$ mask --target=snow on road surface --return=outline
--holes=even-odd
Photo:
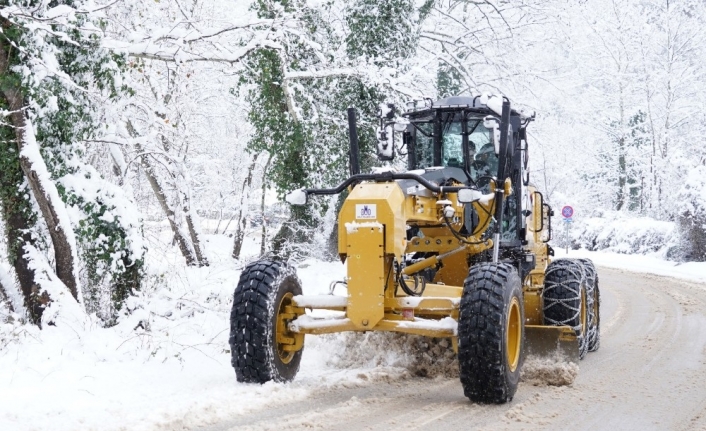
[[[609,268],[598,267],[602,294],[602,347],[581,361],[578,377],[571,386],[550,386],[535,380],[522,382],[512,402],[502,405],[481,405],[468,402],[457,378],[436,375],[432,378],[404,377],[399,379],[375,381],[365,385],[313,388],[306,399],[296,400],[232,418],[218,424],[197,429],[204,431],[328,429],[343,430],[431,430],[444,429],[489,430],[555,429],[580,430],[706,430],[706,285]]]
[[[706,288],[704,284],[605,268],[628,259],[627,267],[644,271],[669,271],[672,277],[684,268],[684,278],[706,281],[706,267],[694,272],[689,264],[680,268],[667,263],[590,253],[599,266],[602,294],[602,347],[581,363],[577,380],[570,386],[537,386],[523,381],[513,402],[502,406],[484,406],[471,403],[463,396],[450,346],[418,338],[380,334],[332,335],[308,338],[301,371],[291,384],[246,385],[237,383],[230,362],[227,340],[231,296],[240,270],[229,258],[230,238],[211,235],[208,246],[212,252],[210,267],[184,270],[178,260],[163,259],[149,289],[130,301],[130,312],[115,328],[83,327],[36,328],[7,324],[0,328],[0,430],[164,430],[201,429],[210,431],[240,429],[434,429],[453,425],[459,429],[706,429]],[[327,293],[330,281],[343,278],[343,265],[312,260],[301,263],[298,270],[307,295]]]

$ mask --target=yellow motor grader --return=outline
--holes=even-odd
[[[345,287],[343,295],[303,295],[294,267],[276,260],[259,260],[245,267],[235,290],[231,317],[230,344],[237,381],[245,382],[290,381],[298,371],[306,334],[321,334],[351,331],[390,331],[451,340],[458,357],[460,379],[466,396],[474,402],[503,403],[511,400],[517,388],[526,354],[557,355],[574,362],[599,346],[599,302],[598,279],[593,264],[587,259],[552,259],[551,236],[552,209],[529,180],[527,127],[535,118],[512,109],[508,98],[482,95],[410,102],[400,115],[393,105],[381,104],[378,137],[378,158],[387,162],[398,153],[407,156],[407,171],[381,170],[361,174],[358,165],[358,142],[354,108],[348,109],[351,176],[335,188],[295,190],[286,197],[291,204],[306,205],[309,196],[348,192],[338,216],[338,254],[347,267],[346,279],[331,285]],[[315,318],[305,310],[337,310],[328,317]],[[399,149],[394,136],[403,135]]]

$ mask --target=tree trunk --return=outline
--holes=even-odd
[[[296,206],[291,206],[289,219],[282,224],[279,230],[272,240],[272,254],[279,259],[284,260],[288,260],[291,255],[292,250],[292,246],[301,245],[307,243],[311,243],[311,230],[314,225],[311,211],[308,207]],[[300,152],[296,151],[288,159],[292,161],[296,161],[301,160]],[[300,180],[299,184],[304,183],[304,175]]]
[[[10,260],[15,270],[22,293],[23,293],[24,303],[30,318],[33,323],[38,324],[41,322],[42,313],[48,302],[48,297],[42,297],[40,291],[40,287],[35,281],[35,272],[30,266],[29,260],[24,256],[25,252],[24,248],[25,244],[33,244],[34,242],[29,232],[30,224],[24,214],[15,210],[21,206],[13,207],[11,203],[3,202],[9,253]]]
[[[620,118],[619,123],[618,154],[618,186],[616,202],[616,210],[620,211],[623,207],[625,203],[625,194],[627,174],[626,169],[626,152],[625,145],[626,131],[625,133],[626,126],[624,110],[624,95],[622,82],[619,87],[619,95],[620,99],[619,104],[619,112]]]
[[[48,228],[54,249],[56,266],[56,275],[69,289],[74,299],[79,300],[78,287],[78,260],[75,239],[67,216],[64,204],[60,199],[54,184],[49,181],[48,172],[34,140],[34,135],[30,138],[26,136],[33,133],[31,124],[27,118],[25,125],[27,131],[20,127],[16,127],[16,132],[18,136],[18,142],[25,142],[21,145],[20,154],[20,163]],[[31,139],[28,145],[26,139]],[[65,214],[61,217],[60,212]]]
[[[240,204],[237,213],[237,225],[234,237],[234,246],[232,256],[235,259],[239,259],[244,239],[247,220],[244,214],[243,208],[247,205],[248,201],[249,192],[252,182],[253,173],[257,160],[259,154],[256,153],[248,169],[247,175],[242,186]]]
[[[203,255],[200,245],[199,239],[190,207],[190,200],[188,194],[180,191],[182,195],[183,210],[187,226],[186,231],[182,228],[178,220],[178,216],[170,205],[164,190],[163,182],[160,178],[154,166],[142,147],[139,143],[135,143],[135,149],[139,154],[141,164],[144,168],[145,175],[155,195],[160,206],[164,212],[170,225],[176,243],[188,266],[207,266],[208,262]],[[126,123],[126,128],[131,138],[137,138],[139,135],[129,119]]]
[[[263,175],[261,203],[262,227],[261,239],[260,256],[264,256],[266,251],[266,243],[267,235],[265,215],[265,204],[266,182],[264,179],[265,175],[267,175],[268,170],[273,157],[274,156],[270,153],[267,161],[263,170]]]
[[[37,202],[42,216],[47,225],[55,253],[55,271],[60,281],[64,283],[76,300],[80,302],[80,287],[78,281],[78,258],[75,238],[64,203],[60,198],[56,187],[50,178],[47,167],[39,151],[31,121],[26,116],[24,110],[24,101],[20,88],[11,84],[11,79],[3,80],[2,93],[12,114],[10,118],[14,128],[19,154],[20,166],[27,180],[33,195]],[[5,74],[9,65],[9,57],[3,45],[0,49],[0,71]],[[30,274],[18,274],[19,278]]]
[[[35,223],[30,219],[34,216],[29,201],[24,198],[25,193],[21,190],[21,185],[24,180],[24,175],[21,169],[13,140],[14,130],[4,127],[0,129],[0,153],[3,166],[0,170],[0,206],[4,223],[8,260],[13,267],[23,296],[24,305],[31,320],[36,324],[40,322],[43,308],[39,302],[36,293],[39,289],[35,281],[35,275],[24,255],[24,245],[33,242],[30,229]]]
[[[202,249],[202,244],[199,232],[200,230],[196,224],[198,219],[196,214],[192,212],[190,204],[190,199],[186,198],[184,201],[184,210],[187,226],[196,258],[198,266],[209,266],[209,263]]]
[[[184,179],[185,185],[180,187],[177,181],[174,185],[181,192],[182,207],[193,251],[196,258],[196,264],[200,267],[209,265],[202,248],[202,242],[200,236],[200,228],[198,215],[194,211],[191,206],[190,191],[190,187],[191,181],[184,166],[180,164],[179,169],[179,176]]]
[[[8,296],[6,287],[1,283],[0,284],[0,302],[4,303],[7,309],[10,313],[14,313],[14,308]]]
[[[200,226],[196,226],[198,216],[192,212],[190,194],[190,187],[191,181],[185,168],[181,162],[174,161],[179,174],[175,176],[174,173],[170,172],[171,177],[174,182],[174,186],[181,198],[182,209],[187,227],[188,234],[191,241],[191,249],[194,255],[195,259],[194,265],[200,266],[209,266],[202,249],[200,235]],[[170,144],[167,138],[163,134],[161,138],[165,153],[169,153]],[[168,94],[165,98],[165,106],[171,98]],[[163,114],[157,113],[155,114],[161,118],[166,118]],[[179,181],[180,176],[186,185],[180,186],[181,181]]]
[[[141,163],[144,168],[145,175],[158,201],[168,220],[176,242],[188,266],[194,266],[198,265],[198,260],[186,235],[179,226],[176,220],[176,214],[169,205],[162,186],[152,165],[147,155],[140,156]],[[135,147],[139,154],[143,152],[141,145],[135,143]]]

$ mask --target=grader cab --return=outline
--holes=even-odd
[[[599,293],[595,269],[589,260],[554,259],[550,245],[552,210],[530,180],[527,127],[535,118],[512,109],[508,98],[481,96],[410,102],[399,116],[393,105],[381,105],[378,135],[378,158],[391,161],[398,154],[407,154],[407,171],[382,170],[372,173],[358,172],[358,144],[354,110],[349,109],[352,176],[333,189],[301,189],[288,194],[290,204],[305,205],[311,196],[349,192],[338,215],[338,254],[347,267],[344,295],[304,295],[293,267],[281,261],[263,260],[251,263],[243,271],[234,293],[230,338],[233,365],[239,382],[289,381],[296,376],[306,335],[353,331],[386,331],[449,339],[458,356],[460,379],[466,396],[475,402],[503,403],[512,399],[518,385],[525,355],[554,355],[574,363],[599,345]],[[313,318],[306,309],[339,311],[334,317]],[[395,137],[401,133],[401,146]]]

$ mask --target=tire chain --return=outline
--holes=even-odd
[[[557,326],[570,326],[576,334],[579,342],[579,358],[583,360],[588,350],[588,326],[589,320],[587,315],[587,328],[582,332],[581,305],[581,285],[587,285],[587,272],[584,264],[578,260],[570,259],[559,259],[553,261],[548,267],[545,273],[545,284],[543,292],[543,308],[545,324]],[[586,308],[589,309],[587,301]],[[588,290],[585,295],[588,297]]]
[[[584,268],[586,276],[587,295],[588,327],[587,335],[588,341],[588,352],[598,351],[600,345],[600,332],[599,320],[600,316],[595,312],[600,306],[600,295],[598,281],[598,275],[592,260],[583,258],[578,260]]]

